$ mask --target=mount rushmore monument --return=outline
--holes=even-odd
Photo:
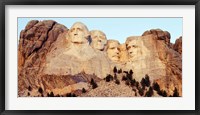
[[[170,33],[159,29],[153,29],[145,31],[141,36],[131,36],[127,37],[125,43],[120,44],[119,42],[113,38],[111,39],[106,37],[106,33],[100,30],[88,30],[87,26],[80,22],[76,22],[69,28],[52,20],[43,20],[45,21],[31,20],[21,32],[18,47],[18,97],[31,96],[100,96],[142,96],[141,89],[144,93],[149,91],[152,84],[154,96],[159,96],[159,92],[155,94],[156,89],[153,85],[157,84],[159,87],[159,91],[163,91],[165,96],[173,96],[175,90],[182,97],[182,37],[178,38],[174,44],[170,42]],[[150,85],[146,88],[142,85],[144,77],[149,79]],[[113,89],[113,94],[102,95],[108,90]],[[136,85],[129,85],[128,79],[131,84],[136,83]],[[131,75],[131,79],[129,76],[125,80],[126,75]],[[137,87],[135,90],[133,86]]]

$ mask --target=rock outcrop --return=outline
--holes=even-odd
[[[148,62],[145,62],[145,68],[147,69],[146,73],[150,76],[151,76],[151,79],[156,80],[154,81],[158,82],[161,87],[161,89],[163,89],[167,91],[169,95],[172,95],[173,91],[174,91],[175,87],[179,90],[180,95],[182,95],[182,58],[181,53],[179,53],[172,49],[169,43],[170,34],[167,33],[169,32],[163,31],[159,31],[161,30],[156,31],[154,30],[150,30],[151,33],[146,34],[146,31],[143,35],[142,39],[144,47],[148,50],[150,55],[148,56],[147,57],[148,53],[143,53],[147,56],[143,56],[139,57],[145,59],[142,61],[143,60],[139,61],[142,62],[146,60]],[[140,68],[143,70],[145,71],[145,69]],[[141,71],[140,69],[137,70]]]
[[[152,35],[156,36],[157,40],[164,40],[165,44],[169,46],[170,46],[170,42],[171,36],[169,32],[168,31],[164,31],[160,29],[153,29],[146,31],[141,35],[144,36],[148,35]]]
[[[46,55],[49,51],[51,49],[51,45],[56,41],[59,35],[60,34],[67,31],[68,29],[63,25],[57,23],[57,22],[50,20],[43,21],[31,20],[27,25],[24,30],[22,30],[20,34],[20,38],[18,48],[18,90],[20,95],[23,91],[25,89],[29,86],[36,88],[38,84],[37,83],[38,79],[37,77],[45,63],[46,59]]]
[[[26,28],[21,32],[20,36],[20,40],[18,53],[19,59],[18,69],[19,73],[18,77],[19,79],[19,96],[23,96],[27,94],[24,94],[24,89],[31,87],[36,90],[40,87],[47,93],[51,91],[55,94],[58,94],[58,92],[63,92],[59,94],[61,94],[69,92],[80,89],[81,86],[87,86],[88,83],[92,78],[88,76],[94,76],[93,79],[97,79],[107,77],[105,76],[111,72],[108,60],[105,55],[105,52],[100,52],[102,51],[95,50],[87,43],[82,44],[76,43],[79,39],[78,40],[74,39],[75,43],[73,43],[69,37],[68,29],[64,26],[57,23],[53,21],[32,21],[28,23]],[[71,78],[81,73],[87,73],[86,75],[88,80],[85,80],[84,83],[80,83],[73,79]],[[32,96],[37,95],[37,93],[32,93]],[[82,74],[82,78],[87,79]],[[65,81],[70,80],[67,82]]]
[[[182,36],[180,37],[176,40],[174,46],[173,44],[173,49],[182,55]]]

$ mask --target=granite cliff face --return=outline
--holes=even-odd
[[[18,49],[18,96],[48,96],[53,94],[56,95],[63,96],[72,92],[80,96],[120,96],[120,94],[115,92],[121,89],[127,89],[126,85],[122,86],[117,86],[113,91],[114,95],[110,94],[103,95],[102,92],[107,92],[108,87],[106,85],[102,80],[108,80],[108,76],[116,74],[112,68],[117,67],[118,72],[117,77],[114,78],[115,82],[122,79],[126,72],[133,71],[133,78],[139,82],[148,74],[151,83],[156,82],[160,85],[160,89],[166,91],[168,96],[173,94],[176,87],[181,97],[182,95],[182,37],[176,40],[175,44],[170,43],[170,33],[159,29],[154,29],[146,31],[140,36],[129,36],[124,44],[119,44],[119,42],[115,40],[107,40],[106,34],[99,30],[89,31],[86,25],[80,22],[75,23],[70,29],[54,21],[50,20],[42,21],[32,20],[27,25],[24,30],[21,31]],[[126,90],[121,96],[137,96],[138,91],[135,89],[134,93],[126,93]],[[98,88],[93,92],[100,92],[102,93],[93,95],[91,87],[95,88],[98,83],[99,88]],[[82,95],[80,93],[83,88],[88,91],[88,94]],[[111,84],[112,88],[116,86]],[[99,86],[104,84],[105,86]],[[127,81],[124,83],[128,84]],[[98,82],[97,84],[93,83]]]
[[[30,86],[35,88],[39,86],[38,81],[38,75],[40,72],[45,63],[46,59],[46,54],[48,53],[53,42],[55,42],[58,37],[58,35],[68,30],[64,25],[59,24],[54,21],[50,20],[40,22],[36,20],[31,20],[27,25],[24,30],[22,30],[20,34],[20,38],[18,48],[18,87],[19,95],[26,89]]]
[[[158,68],[157,72],[148,72],[151,73],[158,73],[161,75],[152,75],[152,77],[153,79],[153,76],[157,76],[156,79],[153,80],[157,81],[160,84],[161,88],[162,89],[167,90],[168,94],[172,94],[175,87],[179,89],[180,94],[182,94],[182,58],[181,53],[176,52],[178,51],[178,50],[174,50],[170,44],[170,34],[167,32],[158,30],[156,33],[153,29],[154,32],[151,33],[152,37],[150,37],[151,41],[155,41],[153,43],[149,41],[146,41],[146,46],[150,46],[146,49],[149,49],[153,54],[154,52],[154,56],[150,56],[150,57],[154,57],[154,60],[160,60],[153,63],[156,64],[154,63],[158,62],[163,65],[163,68],[159,70]],[[181,49],[182,52],[182,38],[181,40],[181,44],[176,42],[175,44],[180,44],[178,45],[174,45],[179,47],[179,50]],[[153,70],[153,66],[151,69]],[[144,33],[143,36],[145,37]],[[152,46],[148,45],[151,44]],[[151,76],[150,73],[149,75]],[[157,67],[159,67],[158,65]],[[160,37],[162,38],[159,38]]]
[[[173,49],[182,55],[182,36],[180,37],[176,40],[174,46],[173,44]]]

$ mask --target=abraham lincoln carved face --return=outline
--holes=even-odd
[[[103,51],[107,42],[107,40],[106,36],[102,31],[98,30],[92,30],[91,32],[90,30],[91,40],[92,38],[91,46],[95,49],[102,51]]]
[[[113,61],[119,61],[119,48],[118,48],[120,44],[117,40],[108,40],[107,43],[107,54],[109,58]]]
[[[129,58],[129,59],[133,59],[138,55],[139,51],[139,42],[138,44],[139,40],[138,41],[139,37],[129,37],[131,38],[127,38],[126,43],[126,47],[128,52]]]
[[[88,43],[89,33],[88,29],[87,28],[84,24],[80,22],[75,22],[77,23],[74,23],[72,27],[70,29],[68,34],[69,36],[70,41],[75,44],[83,44]]]

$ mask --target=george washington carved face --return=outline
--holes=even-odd
[[[108,57],[113,61],[119,61],[119,48],[118,48],[120,44],[117,40],[108,40],[107,45],[107,51],[106,49]]]
[[[96,30],[92,30],[91,32],[90,30],[91,40],[92,38],[91,46],[95,49],[102,51],[103,51],[107,42],[107,40],[106,36],[102,31]]]
[[[70,41],[75,44],[81,44],[88,43],[89,33],[88,29],[87,28],[84,24],[80,22],[75,22],[77,23],[74,23],[72,27],[70,29],[68,34],[69,36]]]

